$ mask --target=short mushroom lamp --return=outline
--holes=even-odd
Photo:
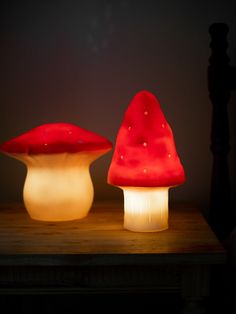
[[[27,167],[27,174],[24,185],[23,196],[25,206],[31,218],[44,221],[62,221],[78,219],[85,217],[88,213],[92,205],[94,193],[92,181],[90,176],[89,167],[92,162],[102,155],[111,150],[112,145],[106,138],[72,124],[62,123],[53,123],[39,126],[20,136],[4,143],[0,146],[0,150],[6,154],[23,162]]]
[[[168,189],[185,182],[185,175],[184,170],[177,153],[171,128],[162,112],[159,102],[153,94],[147,91],[141,91],[134,96],[126,112],[117,136],[115,149],[108,173],[108,183],[119,187],[123,190],[124,196],[124,228],[132,231],[145,232],[151,232],[164,230],[168,228]]]

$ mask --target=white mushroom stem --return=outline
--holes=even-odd
[[[143,232],[151,232],[160,231],[164,230],[168,228],[168,191],[169,187],[160,187],[156,188],[148,187],[122,187],[124,194],[124,228],[132,231]]]
[[[104,151],[96,152],[61,153],[57,154],[42,154],[36,155],[18,154],[13,156],[26,164],[27,168],[27,174],[24,186],[23,195],[25,206],[31,218],[38,220],[49,221],[62,221],[78,219],[85,217],[88,213],[93,201],[94,192],[89,170],[89,167],[92,162],[104,153]]]

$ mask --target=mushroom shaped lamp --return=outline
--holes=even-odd
[[[39,126],[20,136],[12,139],[4,143],[0,146],[0,150],[4,153],[24,163],[27,167],[27,173],[24,186],[23,195],[25,206],[31,218],[44,221],[62,221],[78,219],[85,217],[88,213],[92,205],[94,192],[89,170],[90,164],[99,157],[112,149],[112,144],[106,138],[72,124],[62,123],[53,123]]]
[[[184,170],[177,153],[171,128],[167,122],[156,97],[151,93],[147,91],[139,91],[132,100],[126,112],[118,133],[114,152],[108,173],[108,183],[119,187],[123,190],[124,196],[124,228],[132,231],[151,232],[164,230],[168,228],[168,189],[185,182],[185,175]]]

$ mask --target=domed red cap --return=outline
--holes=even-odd
[[[39,126],[20,136],[12,139],[4,143],[0,146],[0,151],[11,154],[53,154],[66,152],[73,153],[84,151],[110,150],[112,147],[112,143],[105,138],[97,134],[79,127],[75,125],[66,123],[54,123],[50,124],[46,124]]]
[[[179,185],[185,181],[185,175],[184,170],[177,153],[174,141],[173,133],[162,112],[159,102],[154,95],[147,91],[141,91],[134,96],[125,114],[124,119],[120,127],[117,137],[115,149],[108,174],[108,183],[118,186],[155,187],[163,187]]]

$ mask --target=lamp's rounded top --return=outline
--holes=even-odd
[[[110,150],[112,147],[112,143],[104,137],[90,131],[84,129],[73,124],[65,123],[52,123],[48,124],[44,124],[33,129],[0,145],[0,151],[11,154],[27,154],[31,155],[36,154],[54,154],[67,152],[72,153],[87,151]]]
[[[179,185],[185,181],[185,173],[176,150],[173,134],[170,125],[168,124],[162,111],[158,99],[151,93],[147,91],[140,91],[135,95],[127,109],[122,123],[118,132],[115,149],[108,174],[108,183],[118,186],[155,187],[163,187]]]

